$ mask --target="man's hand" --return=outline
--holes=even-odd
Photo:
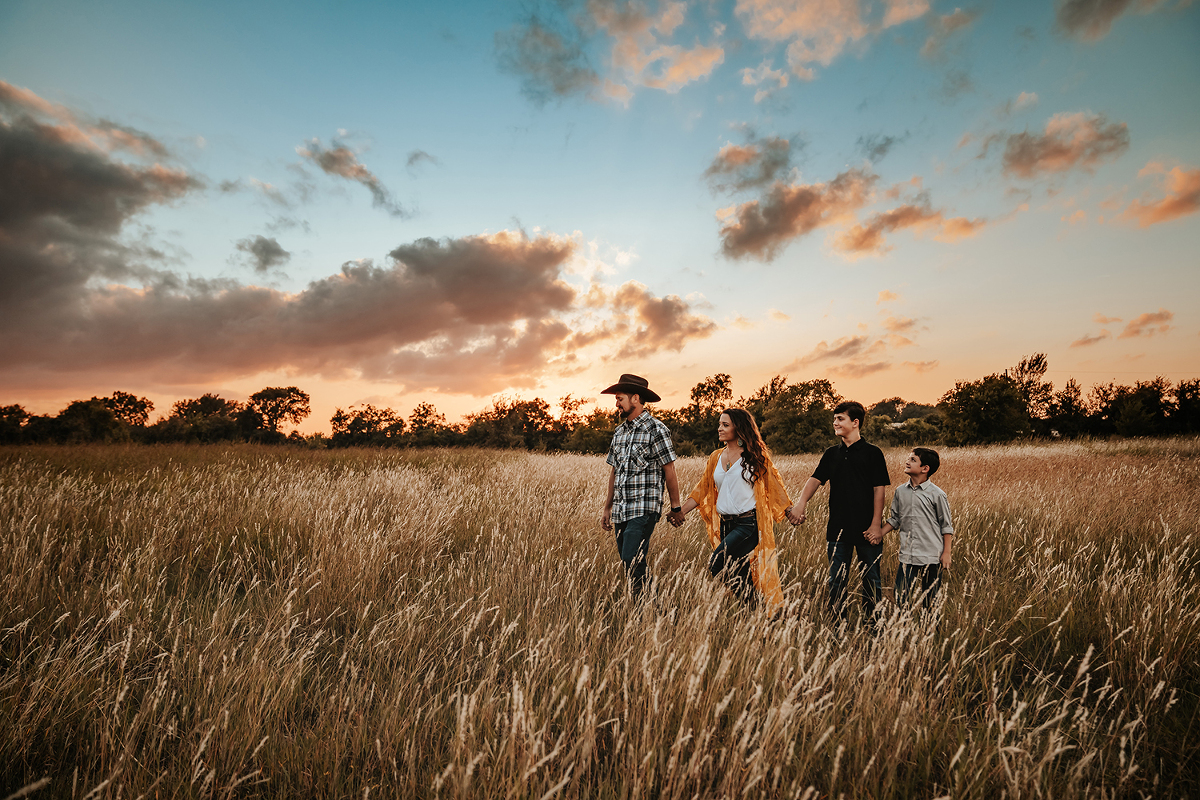
[[[611,508],[605,508],[600,519],[601,527],[606,531],[612,531],[611,514]]]
[[[868,541],[873,545],[878,545],[882,541],[883,535],[881,527],[873,526],[863,532]]]
[[[674,527],[679,528],[686,522],[686,516],[682,511],[678,512],[672,511],[668,513],[668,520]]]
[[[787,518],[792,525],[795,526],[802,524],[806,518],[805,509],[797,505],[794,505],[785,511]]]

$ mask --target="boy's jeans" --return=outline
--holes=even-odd
[[[931,608],[940,588],[941,582],[941,563],[926,565],[899,563],[895,579],[895,593],[896,603],[902,607],[908,603],[912,590],[916,589],[922,593],[922,604],[925,609]]]
[[[829,561],[829,575],[828,582],[830,607],[835,620],[847,618],[848,612],[845,601],[851,559],[856,551],[862,573],[863,609],[864,617],[868,625],[874,625],[876,607],[881,597],[880,563],[883,551],[883,544],[873,545],[865,541],[860,544],[849,544],[838,542],[826,542]]]
[[[617,546],[628,575],[631,592],[635,600],[639,598],[646,582],[649,539],[660,517],[659,513],[653,513],[636,517],[614,525]]]

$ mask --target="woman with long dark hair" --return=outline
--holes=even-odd
[[[691,510],[698,508],[706,524],[709,541],[713,549],[709,562],[711,575],[722,578],[734,594],[753,606],[756,589],[772,611],[783,604],[772,523],[788,518],[795,526],[791,501],[752,416],[743,409],[729,408],[721,412],[717,437],[724,446],[710,455],[703,475],[677,516],[679,525]]]

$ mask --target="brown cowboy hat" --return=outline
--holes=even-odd
[[[622,374],[617,383],[603,390],[601,394],[611,394],[622,393],[639,395],[643,403],[656,402],[661,400],[660,396],[648,388],[648,381],[644,378],[630,374]]]

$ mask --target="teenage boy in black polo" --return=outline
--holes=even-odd
[[[813,474],[805,484],[798,503],[800,523],[806,519],[806,504],[823,484],[830,483],[830,511],[826,534],[829,563],[829,601],[835,620],[847,618],[847,609],[844,599],[851,559],[856,552],[862,573],[863,611],[868,624],[873,626],[875,609],[881,595],[880,563],[883,550],[881,534],[885,489],[891,483],[882,450],[861,438],[861,427],[865,420],[865,408],[857,402],[847,401],[835,406],[833,422],[834,431],[842,443],[826,450]]]

